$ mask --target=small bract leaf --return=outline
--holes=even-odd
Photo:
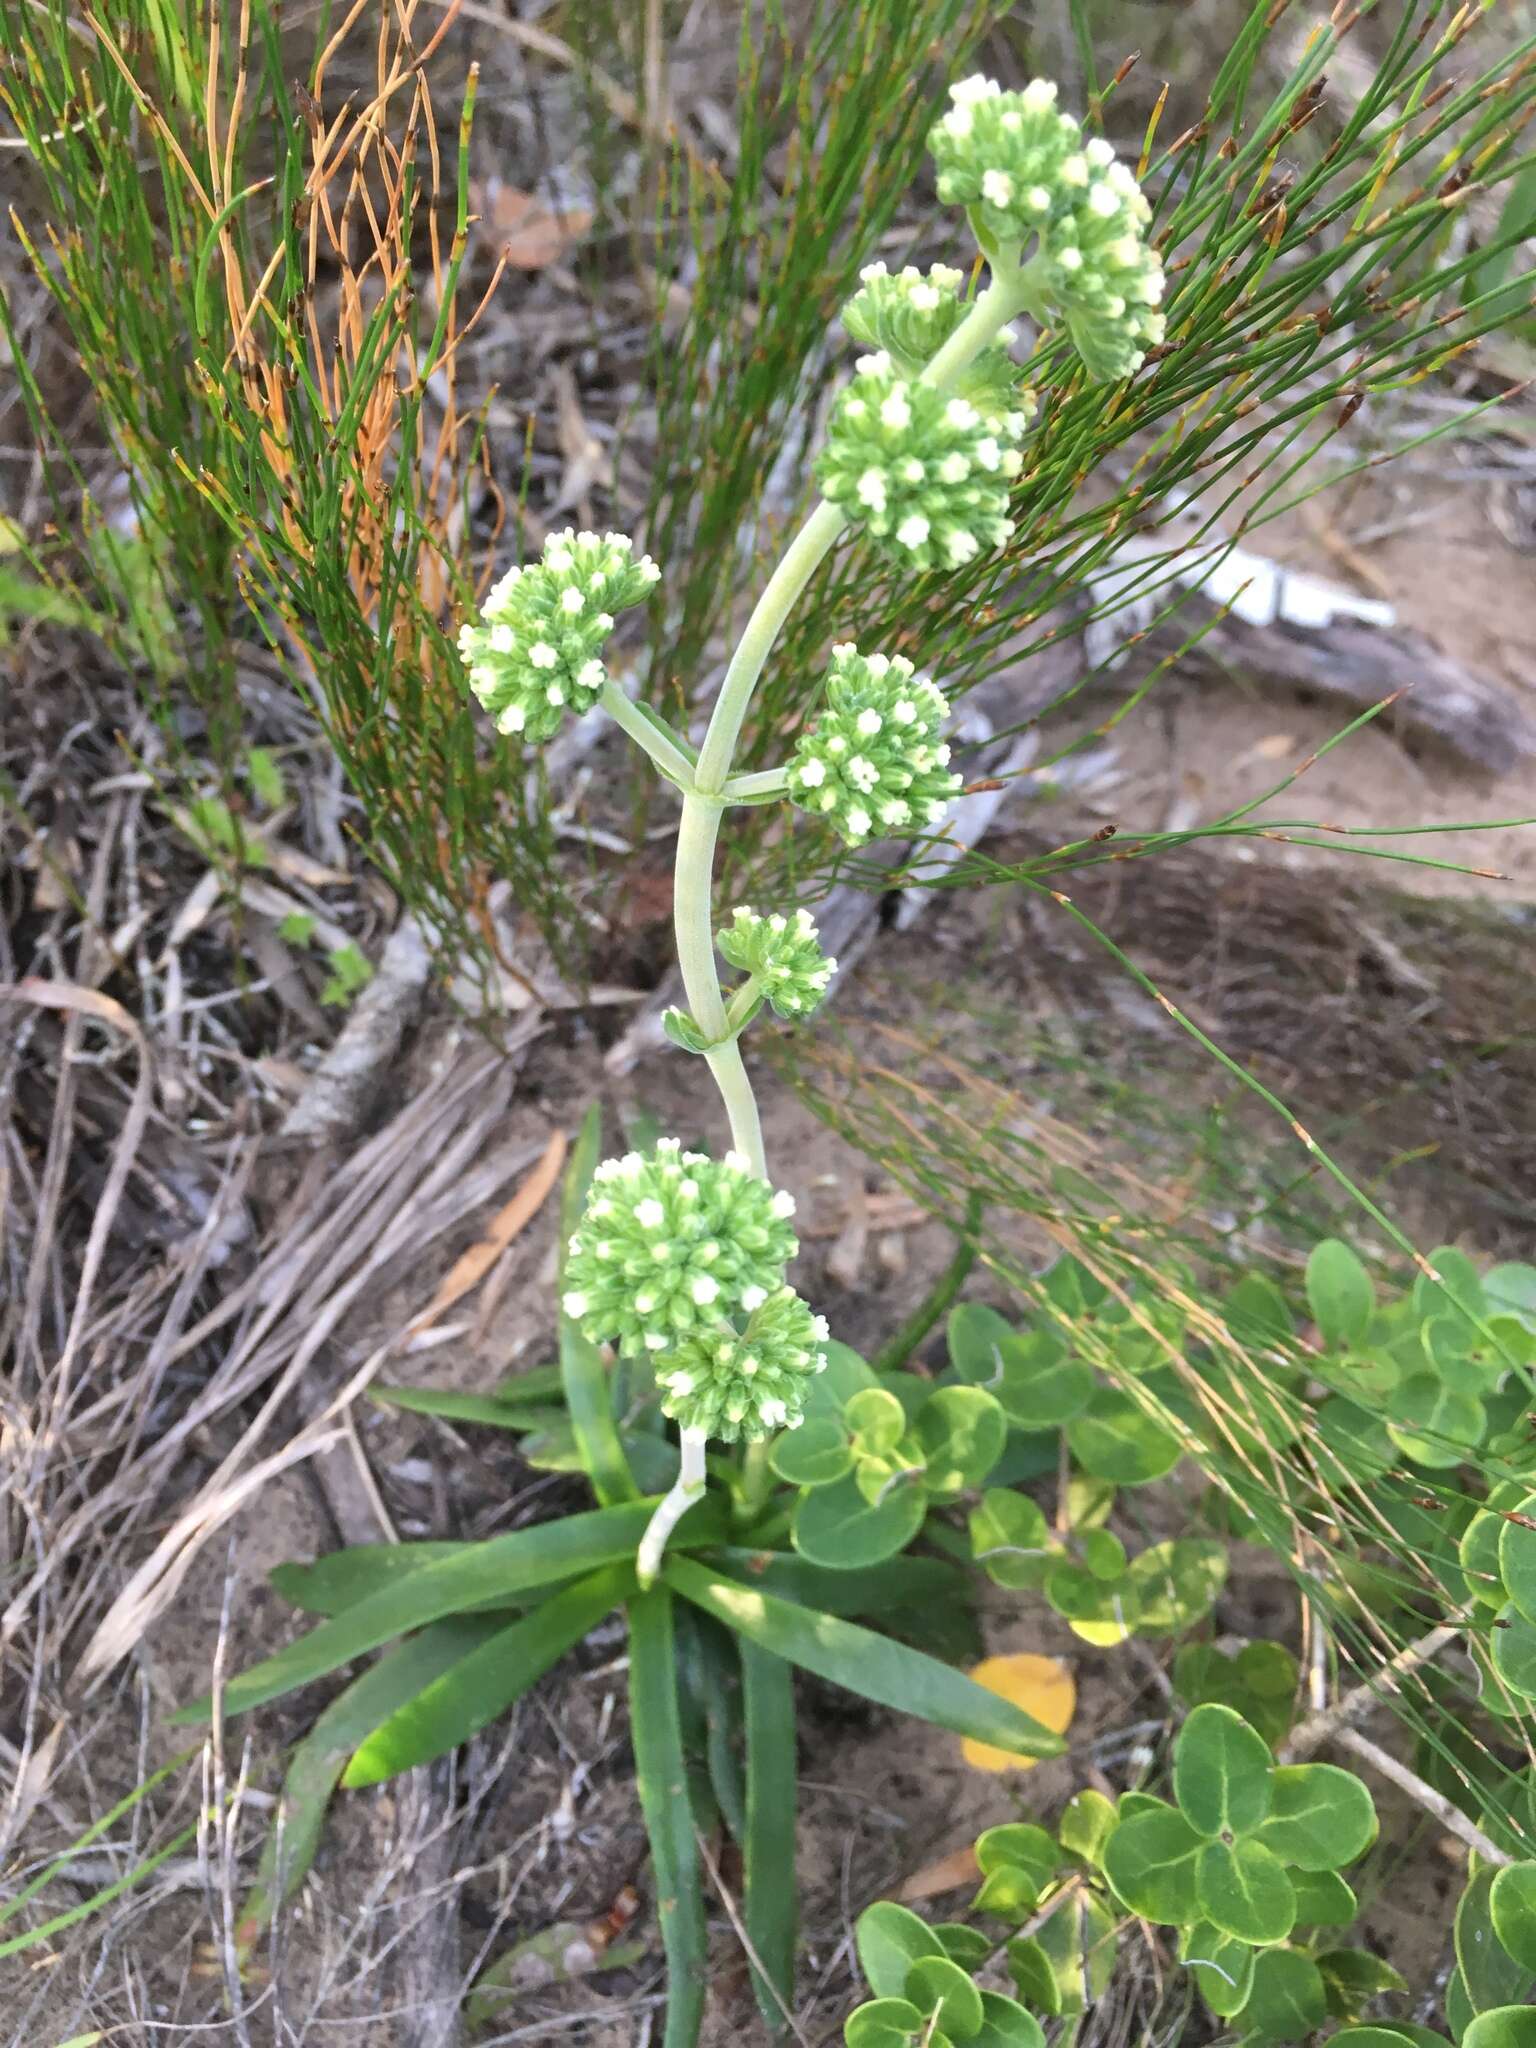
[[[1259,1838],[1278,1858],[1303,1870],[1333,1870],[1352,1862],[1368,1847],[1378,1831],[1374,1807],[1366,1787],[1349,1772],[1328,1764],[1280,1766],[1274,1773],[1271,1813],[1259,1831]]]
[[[1007,1823],[989,1829],[977,1838],[974,1850],[977,1866],[984,1875],[1006,1867],[1022,1869],[1034,1879],[1036,1891],[1042,1890],[1060,1867],[1061,1857],[1057,1843],[1045,1829],[1031,1823]]]
[[[1270,1812],[1275,1768],[1269,1746],[1234,1710],[1222,1704],[1198,1705],[1187,1718],[1174,1747],[1174,1789],[1179,1808],[1190,1824],[1207,1837],[1246,1833],[1258,1827]]]
[[[1027,1652],[989,1658],[972,1668],[969,1674],[973,1681],[1010,1702],[1059,1735],[1065,1732],[1071,1723],[1076,1703],[1075,1679],[1069,1666],[1055,1659]],[[961,1744],[962,1757],[973,1768],[994,1772],[1033,1768],[1033,1761],[966,1737]]]
[[[1374,1290],[1369,1274],[1355,1253],[1339,1240],[1324,1239],[1313,1248],[1306,1265],[1305,1286],[1311,1313],[1325,1344],[1332,1349],[1345,1349],[1363,1343],[1374,1311]]]
[[[944,1958],[944,1947],[927,1923],[907,1908],[890,1901],[877,1901],[861,1913],[855,1927],[855,1944],[864,1977],[878,1998],[893,1999],[902,1996],[909,1972],[916,1963],[926,1958]]]
[[[1196,1885],[1197,1865],[1206,1841],[1175,1807],[1160,1805],[1139,1810],[1118,1822],[1105,1847],[1103,1868],[1112,1888],[1129,1910],[1147,1919],[1169,1925],[1185,1925],[1199,1916]]]
[[[1296,1922],[1296,1897],[1280,1860],[1258,1840],[1240,1837],[1234,1841],[1208,1841],[1197,1865],[1197,1899],[1204,1917],[1236,1939],[1258,1945],[1269,1945],[1285,1939]]]
[[[1498,1870],[1492,1880],[1489,1903],[1492,1924],[1499,1941],[1512,1959],[1536,1975],[1536,1862],[1524,1861]]]

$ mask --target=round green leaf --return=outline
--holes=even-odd
[[[1472,1316],[1483,1317],[1487,1307],[1483,1282],[1474,1263],[1464,1252],[1453,1246],[1442,1246],[1429,1253],[1429,1262],[1439,1279],[1432,1280],[1422,1273],[1415,1279],[1411,1305],[1421,1321],[1433,1313],[1454,1312],[1450,1304],[1457,1303]]]
[[[1444,2037],[1426,2029],[1397,2028],[1386,2025],[1359,2024],[1343,2027],[1329,2038],[1328,2048],[1401,2048],[1405,2041],[1422,2043],[1428,2048],[1428,2043],[1445,2043],[1445,2048],[1450,2048]]]
[[[1296,1898],[1281,1861],[1258,1840],[1240,1837],[1234,1841],[1208,1841],[1197,1865],[1197,1900],[1204,1917],[1235,1939],[1266,1946],[1285,1939],[1296,1922]]]
[[[944,1958],[944,1947],[927,1923],[911,1910],[892,1901],[878,1901],[861,1912],[855,1927],[855,1942],[860,1964],[866,1980],[879,1999],[898,1999],[902,1994],[909,1973],[916,1963],[928,1958]]]
[[[1111,1887],[1129,1910],[1150,1921],[1182,1926],[1197,1917],[1196,1870],[1205,1840],[1175,1808],[1161,1805],[1136,1812],[1119,1822],[1105,1845],[1103,1868]]]
[[[987,1960],[994,1949],[995,1943],[979,1930],[963,1923],[933,1923],[931,1930],[950,1959],[965,1969],[974,1970]]]
[[[923,1403],[913,1428],[926,1460],[925,1490],[938,1499],[952,1499],[968,1489],[980,1485],[1002,1456],[1008,1426],[1001,1407],[991,1394],[976,1386],[951,1386],[938,1389]]]
[[[1062,2010],[1062,1993],[1051,1961],[1038,1939],[1031,1937],[1018,1937],[1008,1943],[1007,1952],[1009,1970],[1019,1995],[1029,2006],[1036,2007],[1048,2017],[1058,2017]]]
[[[1268,1948],[1256,1957],[1251,1990],[1247,2001],[1235,2019],[1239,2028],[1266,2040],[1300,2041],[1323,2024],[1326,2017],[1325,1988],[1320,1974],[1310,1957],[1292,1948]]]
[[[977,1838],[974,1852],[978,1868],[985,1876],[1004,1868],[1020,1869],[1029,1875],[1037,1892],[1042,1891],[1061,1866],[1062,1858],[1058,1844],[1045,1829],[1031,1823],[1006,1823],[988,1829]]]
[[[1278,1767],[1274,1773],[1272,1809],[1257,1838],[1284,1862],[1306,1870],[1334,1870],[1354,1861],[1370,1844],[1378,1830],[1375,1811],[1367,1788],[1348,1771],[1324,1763]]]
[[[1228,1565],[1227,1545],[1210,1538],[1184,1537],[1153,1544],[1132,1560],[1128,1570],[1130,1602],[1138,1632],[1147,1635],[1173,1634],[1192,1626],[1211,1610],[1225,1583]]]
[[[1528,2005],[1513,2005],[1490,2009],[1475,2017],[1461,2037],[1460,2048],[1536,2048],[1536,2008]]]
[[[896,1555],[915,1537],[925,1518],[927,1505],[921,1485],[896,1485],[877,1506],[866,1501],[853,1474],[835,1483],[803,1493],[795,1508],[791,1532],[795,1548],[811,1562],[835,1569],[856,1570]]]
[[[968,1517],[973,1557],[995,1583],[1011,1590],[1031,1590],[1039,1587],[1058,1552],[1041,1507],[1026,1495],[1009,1489],[996,1488],[985,1491],[980,1505]]]
[[[1363,1343],[1374,1311],[1374,1290],[1369,1274],[1355,1253],[1340,1240],[1324,1239],[1313,1248],[1306,1265],[1305,1284],[1308,1303],[1322,1339],[1330,1349],[1343,1350]]]
[[[1498,1678],[1513,1693],[1525,1699],[1536,1699],[1536,1624],[1511,1603],[1502,1608],[1493,1620],[1490,1633],[1492,1667]]]
[[[1089,1787],[1073,1797],[1062,1812],[1058,1829],[1061,1848],[1093,1866],[1101,1864],[1104,1846],[1116,1823],[1116,1813],[1112,1802],[1102,1793]]]
[[[1507,1524],[1501,1515],[1483,1510],[1475,1514],[1462,1534],[1458,1547],[1458,1559],[1470,1596],[1484,1607],[1500,1607],[1507,1596],[1502,1576],[1501,1543]]]
[[[907,1976],[905,1994],[929,2020],[936,2016],[938,2026],[955,2039],[968,2040],[979,2032],[984,2015],[980,1992],[967,1973],[946,1956],[924,1958],[913,1965]]]
[[[850,2014],[844,2024],[844,2040],[847,2048],[904,2048],[921,2037],[925,2016],[905,1999],[892,1997],[866,2002]]]
[[[983,1991],[981,1995],[983,2018],[981,2028],[971,2039],[971,2048],[1044,2048],[1045,2036],[1039,2022],[1021,2005],[1011,1998],[997,1992]]]
[[[1003,1350],[1003,1370],[1000,1380],[990,1388],[1015,1427],[1037,1430],[1061,1427],[1086,1409],[1097,1384],[1092,1368],[1070,1355],[1061,1339],[1049,1331],[1014,1338]]]
[[[886,1388],[875,1386],[858,1391],[844,1405],[844,1416],[861,1455],[882,1456],[894,1452],[907,1431],[907,1417],[901,1401]]]
[[[1064,1558],[1051,1567],[1044,1586],[1045,1597],[1056,1612],[1071,1623],[1090,1625],[1095,1631],[1087,1640],[1112,1644],[1128,1637],[1137,1617],[1130,1603],[1128,1580],[1105,1582],[1083,1565]]]
[[[1509,1599],[1527,1620],[1536,1623],[1536,1526],[1524,1526],[1527,1521],[1536,1523],[1536,1494],[1527,1494],[1511,1509],[1499,1517],[1502,1527],[1498,1542],[1499,1571]]]
[[[1488,1422],[1482,1403],[1472,1394],[1454,1392],[1434,1373],[1418,1373],[1405,1380],[1387,1399],[1388,1432],[1407,1457],[1431,1469],[1447,1469],[1459,1465],[1481,1440]]]
[[[1208,1921],[1200,1921],[1185,1931],[1179,1954],[1212,2011],[1225,2018],[1240,2010],[1250,1993],[1255,1961],[1254,1947],[1223,1932]]]
[[[1262,1823],[1270,1812],[1275,1765],[1268,1745],[1234,1710],[1218,1703],[1197,1706],[1185,1721],[1174,1748],[1174,1790],[1180,1812],[1205,1837],[1248,1833]]]
[[[769,1456],[770,1467],[777,1477],[793,1485],[816,1487],[834,1483],[852,1470],[854,1459],[847,1429],[838,1416],[808,1416],[796,1427],[776,1437]]]
[[[1072,1454],[1087,1472],[1120,1485],[1143,1484],[1161,1477],[1173,1468],[1181,1455],[1180,1442],[1125,1395],[1110,1387],[1099,1387],[1083,1412],[1066,1425],[1067,1441]]]
[[[1497,1870],[1490,1887],[1489,1908],[1494,1930],[1500,1943],[1511,1958],[1536,1976],[1536,1862],[1525,1861]]]
[[[1297,1925],[1301,1927],[1339,1927],[1351,1925],[1359,1912],[1358,1899],[1350,1886],[1334,1871],[1305,1871],[1293,1868],[1289,1873],[1297,1904]]]
[[[1017,1335],[1012,1325],[994,1309],[978,1303],[963,1303],[951,1311],[946,1328],[947,1347],[951,1364],[957,1375],[967,1383],[990,1387],[1000,1379],[1003,1371],[1002,1348]]]
[[[1428,1316],[1420,1329],[1420,1342],[1431,1370],[1448,1388],[1460,1393],[1479,1395],[1494,1387],[1509,1364],[1465,1317],[1453,1310]]]
[[[1117,1949],[1116,1916],[1106,1903],[1088,1891],[1078,1892],[1045,1921],[1037,1938],[1055,1983],[1057,2002],[1054,2009],[1066,2018],[1082,2013],[1086,2006],[1103,1995],[1112,1975]]]
[[[1482,1285],[1486,1301],[1491,1312],[1512,1314],[1526,1319],[1532,1329],[1536,1331],[1536,1267],[1516,1262],[1495,1265],[1483,1276]]]

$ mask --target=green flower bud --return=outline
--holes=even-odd
[[[774,1291],[749,1317],[742,1331],[719,1327],[686,1340],[657,1368],[663,1411],[682,1427],[727,1441],[755,1441],[800,1422],[811,1378],[824,1368],[828,1327],[787,1284]]]
[[[540,563],[509,570],[489,593],[478,624],[466,623],[459,632],[459,647],[472,691],[503,731],[537,743],[552,736],[567,712],[584,713],[594,704],[607,678],[600,651],[614,625],[613,613],[643,601],[661,573],[649,556],[632,559],[632,542],[622,535],[566,531],[549,536]]]
[[[859,845],[872,836],[935,825],[961,787],[961,778],[948,770],[949,750],[939,737],[947,710],[946,700],[930,680],[914,676],[913,664],[902,656],[862,655],[850,642],[833,647],[825,710],[798,743],[786,774],[790,800],[814,815],[829,817],[849,845]]]
[[[837,963],[822,953],[814,920],[803,908],[787,919],[783,914],[762,915],[744,906],[734,909],[732,925],[715,933],[719,952],[732,966],[758,978],[762,992],[773,1009],[782,1017],[805,1017],[814,1011],[823,999]]]
[[[1076,118],[1056,110],[1057,86],[1037,78],[1021,91],[1003,92],[996,82],[977,76],[951,86],[952,107],[930,131],[929,145],[938,169],[938,193],[945,202],[966,205],[981,238],[992,247],[1017,252],[1032,239],[1039,244],[1028,275],[1063,322],[1092,376],[1119,379],[1140,366],[1147,348],[1163,340],[1166,326],[1159,310],[1165,282],[1160,258],[1144,241],[1150,208],[1133,175],[1101,137],[1084,140]]]
[[[735,1152],[720,1161],[682,1151],[676,1139],[662,1139],[653,1150],[606,1161],[596,1170],[577,1230],[569,1241],[562,1308],[592,1342],[614,1342],[626,1355],[673,1351],[685,1337],[736,1334],[730,1318],[751,1315],[783,1284],[784,1267],[799,1249],[788,1220],[795,1208],[791,1195],[768,1187]]]
[[[970,307],[961,294],[966,279],[960,270],[937,264],[925,273],[910,265],[893,275],[878,261],[861,270],[861,290],[842,308],[842,322],[851,339],[888,354],[901,375],[915,377],[962,323]],[[1018,388],[1019,371],[1008,350],[1017,335],[1005,327],[962,374],[953,388],[990,421],[1017,409],[1032,417],[1034,396]]]
[[[824,494],[883,543],[883,551],[907,568],[959,567],[985,549],[1003,546],[1013,530],[1008,513],[1009,483],[1023,468],[1017,443],[1027,422],[1022,408],[988,419],[967,397],[947,396],[930,385],[899,375],[889,354],[884,351],[858,359],[856,377],[837,402],[816,470]]]

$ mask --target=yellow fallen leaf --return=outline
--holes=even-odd
[[[1072,1720],[1076,1702],[1075,1682],[1070,1667],[1055,1658],[1029,1653],[990,1657],[971,1669],[968,1675],[978,1684],[1010,1702],[1057,1734],[1065,1733]],[[962,1738],[961,1748],[964,1761],[974,1768],[991,1772],[1031,1769],[1036,1761],[969,1738]]]

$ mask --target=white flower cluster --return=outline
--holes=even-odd
[[[643,601],[661,573],[649,556],[634,558],[628,537],[565,530],[547,538],[540,563],[509,570],[491,590],[478,623],[465,623],[459,634],[459,650],[467,668],[471,689],[502,731],[538,743],[554,734],[566,713],[590,710],[607,678],[599,653],[614,624],[613,613]]]
[[[1162,263],[1144,239],[1150,208],[1132,172],[1101,137],[1084,140],[1078,120],[1056,108],[1056,84],[1037,78],[1021,91],[1004,92],[995,81],[977,75],[950,87],[951,107],[929,133],[941,200],[966,205],[983,243],[1015,253],[1036,237],[1039,249],[1029,268],[1050,305],[1059,313],[1090,374],[1104,379],[1127,376],[1164,337]]]
[[[887,353],[901,374],[915,377],[962,323],[970,307],[961,294],[966,280],[960,270],[938,264],[923,272],[910,264],[894,274],[878,261],[860,271],[861,289],[842,308],[842,324],[851,338],[870,349]],[[1017,409],[1033,415],[1034,395],[1018,389],[1018,368],[1008,352],[1017,334],[1005,326],[964,371],[954,388],[986,418],[995,418]]]
[[[966,396],[947,396],[930,385],[901,375],[887,351],[859,358],[856,377],[841,396],[829,422],[826,445],[816,464],[818,480],[826,497],[863,525],[905,567],[920,570],[961,566],[986,548],[1002,547],[1014,529],[1008,515],[1009,483],[1023,468],[1018,446],[1028,420],[1022,408],[988,418]]]
[[[781,1286],[750,1315],[740,1333],[722,1326],[687,1339],[657,1370],[664,1412],[683,1427],[728,1441],[753,1441],[800,1423],[811,1378],[824,1368],[828,1326],[790,1286]]]
[[[717,949],[732,966],[756,978],[762,994],[780,1017],[805,1017],[820,1006],[837,963],[822,952],[816,926],[808,911],[800,909],[790,919],[777,913],[766,916],[742,905],[733,910],[733,924],[716,932]]]
[[[862,655],[851,642],[833,647],[825,709],[798,742],[786,775],[791,800],[810,813],[829,817],[848,844],[859,845],[875,833],[936,824],[960,788],[962,779],[947,768],[951,750],[939,738],[948,705],[930,680],[915,676],[912,662],[901,656]]]

